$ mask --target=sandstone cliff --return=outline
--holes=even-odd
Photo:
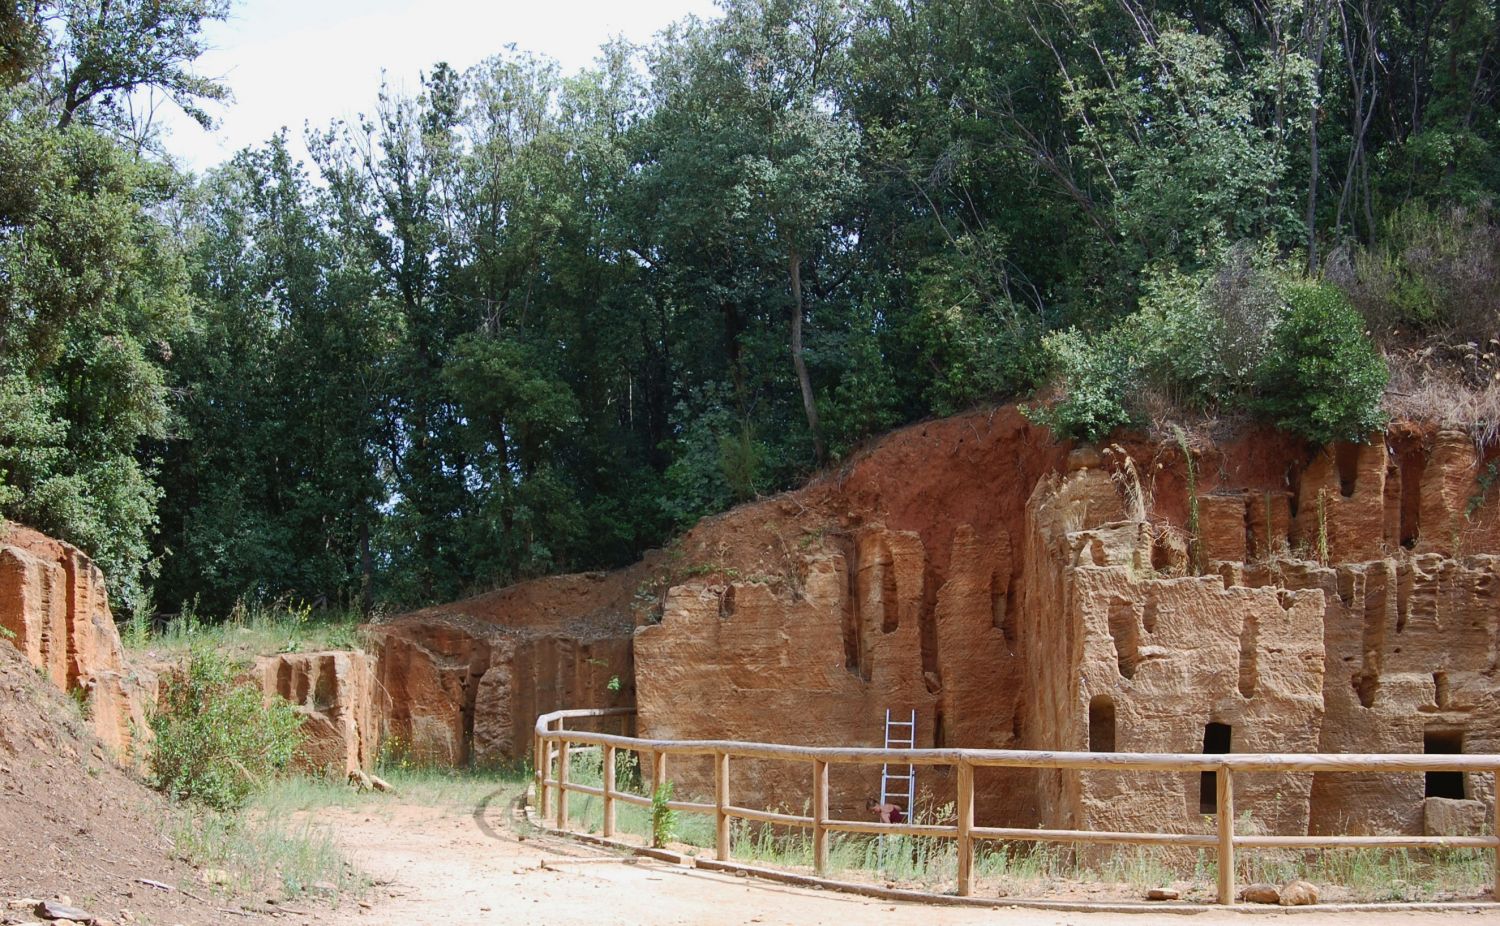
[[[631,644],[640,585],[648,582],[653,568],[650,561],[617,573],[558,576],[525,583],[455,603],[412,612],[367,627],[375,657],[376,686],[385,706],[382,734],[390,739],[386,750],[424,763],[497,765],[526,757],[536,719],[542,713],[566,707],[609,707],[634,703],[635,679]]]
[[[78,548],[17,525],[0,522],[0,623],[16,648],[61,691],[80,692],[95,736],[123,762],[131,755],[136,738],[146,734],[145,706],[155,701],[156,677],[147,670],[127,667],[108,602],[103,574]]]
[[[806,488],[704,520],[665,551],[626,571],[540,580],[374,625],[377,683],[389,706],[384,726],[404,748],[430,760],[491,762],[525,755],[536,715],[555,708],[636,704],[643,736],[879,745],[885,711],[917,714],[918,745],[1167,752],[1500,751],[1500,606],[1494,581],[1500,544],[1500,490],[1491,485],[1494,462],[1460,434],[1397,427],[1364,443],[1318,448],[1263,430],[1185,453],[1178,441],[1127,440],[1101,451],[1060,446],[1011,407],[908,427]],[[1474,828],[1494,798],[1488,779],[1434,776],[1248,775],[1238,790],[1257,827],[1280,833],[1453,831]],[[980,770],[978,818],[992,825],[1211,830],[1213,793],[1196,774],[1172,777]],[[744,761],[730,769],[737,802],[799,810],[808,798],[808,768]],[[838,766],[832,771],[833,812],[856,817],[878,786],[878,769]],[[680,761],[672,772],[686,796],[710,792],[707,762]],[[938,812],[953,793],[941,771],[918,776],[924,805]]]
[[[1499,748],[1500,603],[1495,587],[1500,501],[1485,495],[1488,464],[1462,434],[1392,430],[1365,443],[1313,449],[1265,432],[1192,455],[1192,478],[1180,446],[1140,441],[1071,457],[1009,408],[900,431],[834,478],[694,530],[733,537],[725,525],[770,520],[787,532],[785,575],[690,578],[667,591],[661,621],[636,633],[639,723],[646,735],[878,745],[885,708],[917,712],[920,745],[1171,752],[1494,751]],[[1281,833],[1472,829],[1493,797],[1487,777],[1249,775],[1239,789],[1255,826]],[[1211,830],[1213,793],[1197,776],[995,773],[980,782],[979,816],[986,824]],[[806,799],[807,770],[744,763],[731,783],[738,800],[774,805]],[[879,784],[875,768],[834,774],[834,811],[854,814]],[[919,779],[934,809],[951,799],[951,782],[925,771]],[[708,792],[707,770],[682,766],[687,791]]]

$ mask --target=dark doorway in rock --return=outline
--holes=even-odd
[[[1205,728],[1202,753],[1206,755],[1228,754],[1231,750],[1232,730],[1230,725],[1211,721]],[[1217,776],[1214,771],[1202,771],[1200,775],[1200,813],[1210,815],[1218,813]]]
[[[1425,775],[1425,796],[1461,800],[1466,798],[1464,773],[1457,771],[1428,771]],[[1461,730],[1447,729],[1429,729],[1424,731],[1424,753],[1431,755],[1454,755],[1463,753],[1462,747],[1463,735]]]
[[[1116,748],[1116,711],[1112,699],[1106,695],[1094,696],[1089,705],[1089,751],[1094,752],[1114,752]]]

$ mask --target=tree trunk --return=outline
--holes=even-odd
[[[361,525],[359,544],[360,572],[360,603],[362,615],[368,618],[373,611],[373,559],[371,554],[370,527],[368,521]]]
[[[1320,177],[1319,122],[1322,109],[1323,79],[1323,66],[1328,33],[1331,23],[1331,13],[1324,4],[1316,4],[1312,8],[1318,20],[1314,31],[1310,36],[1311,53],[1315,86],[1315,98],[1309,124],[1309,176],[1306,213],[1307,243],[1307,271],[1310,276],[1317,273],[1319,262],[1317,231],[1317,209]]]
[[[821,466],[826,460],[826,451],[821,432],[816,405],[803,355],[802,330],[804,310],[800,274],[800,256],[794,249],[789,256],[789,268],[792,293],[794,302],[791,335],[791,345],[794,367],[797,376],[805,410],[814,445],[816,461]]]

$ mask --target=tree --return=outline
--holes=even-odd
[[[53,0],[37,6],[37,19],[56,17],[58,24],[47,81],[49,104],[61,128],[81,117],[96,125],[119,129],[130,120],[122,107],[131,94],[141,90],[160,90],[197,122],[207,128],[212,120],[200,104],[228,100],[229,92],[222,84],[194,73],[190,67],[205,48],[201,34],[204,23],[227,18],[230,0]]]
[[[265,148],[245,150],[206,179],[195,223],[198,231],[193,263],[194,291],[201,306],[197,323],[179,342],[170,368],[178,396],[179,429],[164,446],[162,548],[170,550],[158,588],[158,599],[172,605],[197,598],[204,609],[226,611],[240,597],[291,595],[307,600],[356,602],[373,594],[369,543],[387,494],[378,477],[379,410],[387,396],[390,345],[398,329],[388,303],[373,297],[373,281],[361,253],[336,240],[330,228],[329,205],[277,135]]]
[[[20,105],[10,92],[0,97],[10,117],[0,120],[0,512],[80,545],[108,571],[113,589],[123,602],[136,602],[148,573],[148,538],[157,516],[158,490],[152,479],[153,461],[136,453],[142,441],[165,436],[170,408],[161,365],[189,315],[185,271],[178,245],[149,212],[176,193],[170,177],[154,165],[137,161],[103,137],[85,128],[53,129],[42,112]]]

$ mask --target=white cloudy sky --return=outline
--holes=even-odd
[[[237,0],[229,22],[211,24],[205,35],[212,49],[199,60],[199,72],[224,79],[234,92],[235,103],[213,110],[221,125],[206,133],[168,104],[156,117],[170,132],[166,147],[189,167],[201,170],[225,159],[241,147],[262,142],[283,125],[299,140],[305,122],[321,127],[332,119],[371,110],[383,71],[394,86],[415,89],[419,73],[441,59],[461,70],[510,44],[553,57],[569,72],[590,64],[600,45],[615,34],[642,43],[671,22],[690,14],[708,18],[718,14],[712,0],[424,0]]]

